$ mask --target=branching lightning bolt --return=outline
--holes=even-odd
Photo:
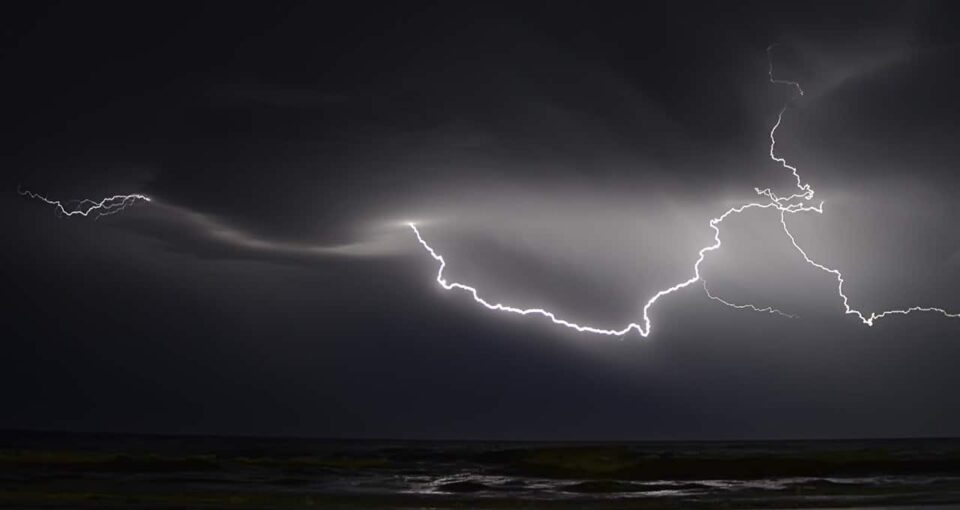
[[[941,308],[919,306],[884,311],[867,315],[851,307],[848,298],[843,291],[844,278],[839,270],[828,267],[813,260],[799,244],[787,226],[786,215],[801,212],[823,213],[823,202],[817,205],[809,205],[816,193],[809,184],[802,181],[798,169],[776,154],[776,132],[782,123],[789,103],[782,107],[770,132],[769,158],[793,174],[797,191],[785,196],[780,196],[770,189],[754,188],[757,195],[768,198],[770,202],[753,202],[730,208],[719,216],[711,219],[708,224],[714,232],[713,243],[699,250],[693,269],[693,276],[670,287],[659,291],[644,304],[640,323],[632,322],[619,329],[608,329],[579,324],[560,318],[552,312],[542,308],[522,308],[489,301],[481,296],[475,287],[461,283],[449,282],[444,275],[446,260],[427,243],[414,223],[409,224],[419,243],[439,265],[436,280],[444,290],[461,290],[471,295],[474,301],[490,310],[506,312],[525,316],[534,315],[546,318],[554,324],[581,332],[622,337],[635,329],[643,338],[651,334],[652,324],[649,313],[654,304],[661,298],[685,288],[699,281],[708,298],[731,308],[769,313],[791,318],[796,317],[769,306],[762,307],[751,304],[735,304],[711,293],[700,273],[700,266],[708,253],[719,249],[722,245],[719,225],[728,217],[750,209],[776,209],[779,213],[781,226],[792,244],[807,264],[835,276],[838,282],[838,292],[846,314],[856,315],[866,326],[872,326],[877,319],[894,315],[904,315],[914,312],[935,312],[951,318],[960,318],[960,313],[950,313]],[[799,97],[805,93],[799,82],[777,79],[774,74],[772,51],[775,45],[767,47],[769,81],[773,84],[788,85],[796,89]]]
[[[150,198],[141,194],[113,195],[98,201],[87,199],[63,202],[58,200],[52,200],[40,194],[18,188],[18,194],[42,201],[55,207],[58,214],[69,217],[74,216],[81,216],[86,217],[95,212],[95,218],[115,214],[122,211],[139,200],[150,202]]]
[[[835,276],[838,283],[837,291],[842,301],[845,314],[856,315],[864,325],[873,326],[877,319],[895,315],[906,315],[913,312],[931,312],[938,313],[950,318],[960,318],[960,313],[951,313],[942,308],[936,307],[914,306],[903,309],[893,309],[867,315],[849,305],[849,298],[843,291],[844,278],[839,270],[831,268],[813,260],[799,244],[787,225],[785,212],[790,212],[781,207],[780,214],[780,222],[783,229],[793,246],[801,255],[805,262],[814,267]],[[786,110],[786,106],[780,110],[777,121],[770,132],[770,158],[792,172],[796,180],[796,185],[800,192],[789,197],[778,198],[768,190],[758,190],[759,194],[768,196],[779,203],[788,202],[795,198],[801,198],[805,200],[811,200],[815,191],[807,184],[803,184],[797,169],[786,162],[785,158],[775,156],[775,132],[782,122],[783,115]],[[771,83],[792,85],[796,88],[801,97],[805,94],[798,82],[775,79],[773,71],[773,60],[770,52],[776,46],[772,45],[767,48],[769,67],[769,78]],[[822,201],[819,207],[808,209],[822,214]]]
[[[423,247],[439,264],[436,280],[445,290],[457,289],[470,293],[476,302],[491,310],[507,312],[522,315],[539,315],[547,318],[555,324],[582,332],[613,336],[623,336],[634,330],[646,338],[651,332],[652,324],[649,314],[651,307],[661,298],[701,281],[700,266],[707,254],[720,248],[722,244],[719,225],[729,216],[740,213],[748,209],[761,209],[774,208],[789,212],[798,212],[812,209],[811,207],[789,206],[782,206],[775,202],[767,203],[750,203],[731,208],[719,216],[710,220],[709,225],[714,231],[714,243],[699,250],[697,258],[693,266],[693,277],[659,291],[644,304],[642,311],[642,323],[631,323],[620,329],[607,329],[583,325],[559,318],[554,313],[541,308],[521,308],[488,301],[480,296],[476,288],[457,282],[449,283],[443,275],[446,264],[445,259],[432,248],[423,238],[415,223],[408,224]],[[751,305],[736,305],[721,299],[716,300],[736,309],[748,309],[767,312],[767,308],[761,308]]]
[[[835,276],[838,282],[837,291],[842,300],[845,314],[854,315],[864,324],[873,327],[875,320],[894,315],[906,315],[913,312],[932,312],[941,314],[949,318],[960,318],[960,313],[951,313],[942,308],[937,307],[913,306],[903,309],[893,309],[880,312],[874,312],[867,315],[849,305],[849,298],[843,291],[844,279],[840,271],[824,265],[813,260],[798,243],[794,236],[788,228],[785,215],[781,214],[780,222],[785,233],[794,247],[801,255],[805,262],[816,268]]]
[[[939,307],[915,306],[867,314],[850,306],[848,296],[843,292],[844,278],[840,271],[813,260],[801,246],[789,228],[786,220],[787,214],[806,212],[823,213],[823,202],[811,205],[815,192],[809,183],[804,183],[797,168],[776,154],[776,133],[789,106],[789,101],[780,110],[769,134],[769,156],[771,160],[790,172],[794,176],[796,191],[781,197],[770,188],[755,188],[756,195],[768,199],[763,202],[752,202],[733,207],[708,222],[708,226],[714,231],[713,242],[699,250],[689,278],[657,292],[642,306],[641,321],[630,323],[623,327],[610,329],[576,323],[559,317],[552,312],[540,307],[522,308],[491,301],[482,297],[475,287],[461,283],[448,281],[444,275],[446,260],[428,244],[415,223],[409,224],[418,242],[439,265],[436,280],[444,290],[459,290],[470,294],[475,302],[491,310],[527,316],[533,315],[544,317],[554,324],[581,332],[622,337],[634,330],[646,338],[652,331],[651,309],[661,298],[699,282],[707,298],[731,308],[773,314],[791,318],[796,316],[771,307],[748,304],[736,304],[711,293],[699,270],[708,253],[718,250],[722,246],[720,224],[727,218],[750,209],[772,209],[779,212],[779,221],[785,234],[806,263],[835,277],[837,281],[837,292],[842,302],[845,314],[854,315],[864,324],[872,327],[876,320],[893,315],[905,315],[915,312],[935,312],[950,318],[960,318],[960,313],[951,313]],[[68,217],[93,215],[97,218],[118,213],[140,200],[150,202],[150,198],[141,194],[114,195],[100,200],[83,199],[64,202],[18,188],[18,194],[55,206],[58,214]],[[769,82],[776,85],[787,85],[795,89],[798,97],[805,94],[799,82],[777,79],[774,74],[772,51],[775,45],[767,48]]]

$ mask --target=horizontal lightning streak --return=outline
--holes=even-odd
[[[714,231],[714,243],[700,249],[696,261],[693,266],[694,275],[690,278],[658,292],[646,302],[642,309],[642,323],[631,323],[620,329],[607,329],[583,325],[559,318],[554,313],[541,308],[521,308],[488,301],[480,296],[476,288],[465,284],[447,281],[443,274],[446,267],[446,262],[442,255],[438,254],[424,239],[414,222],[408,224],[414,233],[418,241],[434,260],[439,263],[436,281],[446,290],[458,289],[471,294],[474,301],[491,310],[507,312],[522,315],[537,315],[545,317],[555,324],[582,332],[613,336],[623,336],[635,329],[644,338],[650,334],[652,325],[649,313],[652,306],[662,297],[680,290],[701,280],[700,266],[708,253],[719,249],[722,245],[719,225],[729,216],[740,213],[748,209],[763,209],[774,208],[788,213],[817,210],[813,207],[783,206],[775,202],[768,203],[750,203],[731,208],[719,216],[710,220],[709,225]],[[752,305],[736,305],[717,298],[716,300],[734,308],[768,311]],[[781,312],[780,315],[789,316]]]
[[[58,214],[66,216],[81,216],[86,217],[96,211],[96,218],[107,215],[116,214],[139,200],[150,202],[150,198],[144,195],[138,194],[116,195],[97,201],[86,199],[75,201],[67,201],[68,204],[73,202],[74,206],[68,209],[62,201],[50,199],[43,195],[18,188],[18,194],[39,200],[56,207]]]

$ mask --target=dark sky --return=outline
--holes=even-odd
[[[775,213],[748,213],[724,226],[724,247],[701,266],[712,289],[732,301],[768,304],[801,316],[793,319],[723,308],[695,286],[663,298],[652,312],[654,331],[648,338],[591,336],[553,327],[540,319],[493,313],[435,285],[436,267],[403,224],[411,220],[447,259],[449,278],[474,284],[494,300],[550,307],[572,320],[615,328],[639,319],[639,309],[656,291],[689,277],[697,250],[712,240],[707,220],[737,203],[755,200],[754,186],[790,190],[790,175],[768,159],[769,131],[783,103],[790,101],[776,145],[825,201],[824,214],[791,217],[793,231],[815,258],[843,271],[851,305],[868,312],[924,304],[960,311],[960,173],[960,36],[950,2],[721,2],[709,4],[675,2],[400,3],[28,3],[0,7],[3,145],[0,182],[2,325],[0,345],[0,428],[358,437],[530,439],[633,439],[940,436],[960,434],[960,321],[926,313],[886,319],[869,328],[844,313],[834,277],[804,264],[785,238]],[[100,219],[59,217],[51,207],[16,194],[18,185],[58,200],[142,192],[155,200]],[[791,100],[791,87],[768,82],[766,47],[773,43],[777,78],[802,82],[806,96]]]

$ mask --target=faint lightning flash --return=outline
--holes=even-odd
[[[708,298],[732,308],[741,309],[747,309],[759,312],[774,314],[789,318],[796,318],[797,315],[786,313],[778,309],[769,306],[762,308],[749,304],[736,304],[714,295],[710,293],[709,289],[705,280],[702,281],[704,290]]]
[[[42,195],[18,188],[18,194],[39,200],[56,207],[58,213],[68,217],[77,215],[87,217],[92,213],[96,213],[95,218],[118,213],[139,200],[150,202],[151,198],[140,194],[116,195],[96,201],[89,199],[75,200],[64,202],[57,200],[52,200]]]
[[[701,281],[703,289],[708,298],[729,307],[773,314],[791,318],[796,317],[772,307],[761,307],[750,304],[736,304],[712,294],[700,274],[700,266],[707,254],[722,247],[719,225],[728,217],[750,209],[764,209],[773,208],[779,211],[781,226],[794,247],[808,264],[835,276],[838,282],[838,293],[841,298],[846,314],[856,315],[865,325],[872,326],[875,320],[892,315],[904,315],[914,312],[936,312],[951,318],[960,318],[960,314],[949,313],[942,308],[915,306],[904,309],[889,310],[868,315],[850,307],[848,298],[843,292],[844,280],[840,271],[821,264],[811,259],[801,247],[787,226],[785,215],[802,212],[823,213],[823,202],[817,205],[808,205],[816,193],[810,184],[803,182],[796,167],[789,164],[785,158],[775,155],[776,132],[789,105],[785,104],[780,111],[769,135],[770,140],[769,155],[772,160],[791,172],[795,179],[798,191],[786,196],[779,196],[769,188],[764,189],[754,188],[757,195],[769,198],[769,202],[753,202],[731,208],[719,216],[710,220],[709,225],[714,231],[714,243],[699,250],[691,278],[659,291],[643,305],[641,323],[631,323],[620,329],[607,329],[578,324],[558,317],[552,312],[542,308],[522,308],[491,302],[481,297],[475,287],[455,282],[448,282],[444,275],[447,261],[424,240],[415,223],[408,223],[419,243],[439,265],[436,280],[444,290],[461,290],[470,294],[474,301],[491,310],[507,312],[520,315],[538,315],[549,319],[552,323],[582,332],[614,336],[623,336],[635,329],[643,338],[649,336],[652,326],[648,311],[662,297]],[[770,83],[788,85],[795,88],[799,96],[804,96],[804,91],[797,81],[775,79],[772,52],[774,44],[766,49],[769,63],[768,73]]]

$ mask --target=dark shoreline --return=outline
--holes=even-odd
[[[286,442],[375,443],[484,444],[560,444],[583,445],[611,444],[634,445],[659,444],[713,444],[734,443],[738,444],[787,443],[817,443],[821,444],[858,442],[929,441],[960,441],[960,436],[898,436],[810,438],[783,437],[763,438],[730,438],[684,439],[536,439],[466,438],[444,438],[440,439],[393,437],[337,437],[275,434],[270,435],[254,434],[230,434],[100,431],[57,429],[0,428],[0,443],[11,438],[44,437],[90,437],[192,440],[249,440]]]

